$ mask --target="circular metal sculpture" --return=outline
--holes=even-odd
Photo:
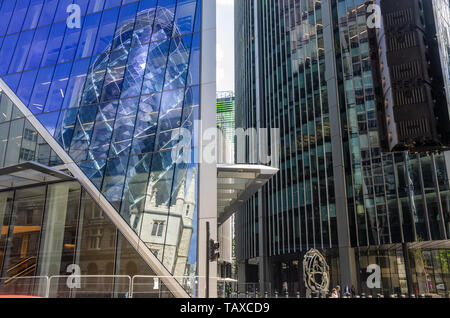
[[[306,288],[312,293],[317,293],[324,292],[328,291],[329,283],[329,267],[324,257],[317,249],[312,249],[305,254],[303,262],[303,268],[304,280]]]

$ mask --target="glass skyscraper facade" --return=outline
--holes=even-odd
[[[194,137],[197,132],[193,124],[200,116],[201,74],[202,0],[6,0],[0,2],[0,76],[6,92],[2,94],[0,126],[0,166],[8,166],[27,161],[35,161],[51,166],[66,165],[71,172],[70,166],[75,164],[81,184],[91,186],[90,193],[100,205],[111,207],[109,216],[119,214],[146,249],[150,250],[167,272],[176,277],[197,275],[197,246],[199,163],[183,163],[171,155],[177,149],[180,137],[177,133],[180,128],[188,129]],[[51,195],[51,185],[42,186],[41,200]],[[191,145],[192,158],[198,151],[198,144],[192,136]],[[50,275],[41,269],[37,254],[37,271],[43,275]],[[78,184],[77,194],[75,202],[83,191]],[[98,237],[104,237],[106,230],[98,231]],[[74,208],[73,217],[83,212]],[[75,235],[70,244],[77,245]],[[88,195],[81,194],[82,201]]]
[[[301,264],[304,253],[313,248],[319,249],[326,257],[330,266],[331,285],[355,285],[359,292],[393,294],[449,293],[450,288],[449,271],[450,199],[448,154],[381,153],[367,22],[367,2],[362,0],[294,0],[272,1],[236,1],[236,25],[239,25],[236,43],[236,77],[236,118],[238,127],[261,127],[280,128],[281,138],[280,172],[250,201],[237,218],[238,261],[245,264],[254,258],[259,259],[259,282],[271,283],[273,291],[305,294]],[[369,290],[366,285],[368,264],[378,264],[382,270],[382,285],[380,289]],[[443,5],[447,14],[450,7]]]
[[[235,117],[235,98],[233,92],[219,92],[217,98],[217,126],[222,129],[225,138],[230,142],[234,142]]]

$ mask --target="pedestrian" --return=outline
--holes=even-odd
[[[337,298],[341,298],[340,287],[338,284],[335,289],[336,289],[337,297]]]
[[[334,288],[332,289],[331,298],[338,298],[338,296],[336,288]]]
[[[351,294],[352,298],[354,298],[356,294],[356,291],[354,285],[352,285],[351,288]]]
[[[346,297],[350,297],[351,295],[350,288],[347,284],[345,288],[345,294],[344,292],[345,296]]]

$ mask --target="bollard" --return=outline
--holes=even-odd
[[[265,299],[266,298],[270,298],[268,297],[268,293],[267,290],[264,294]]]
[[[285,293],[285,298],[289,298],[289,294],[287,290]]]
[[[249,298],[249,293],[250,292],[246,291],[245,296],[245,298]]]
[[[366,298],[366,297],[365,293],[362,293],[361,296],[361,298]]]
[[[296,295],[297,298],[300,298],[300,292],[297,292]]]
[[[278,298],[278,291],[275,291],[275,298]]]

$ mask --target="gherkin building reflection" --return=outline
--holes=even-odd
[[[180,28],[173,22],[175,17],[171,10],[160,7],[139,12],[135,18],[121,24],[111,42],[102,54],[94,57],[82,90],[71,102],[71,109],[65,112],[60,126],[56,130],[55,137],[92,182],[98,187],[109,201],[174,276],[186,276],[195,274],[195,265],[188,261],[190,248],[195,249],[191,241],[196,223],[197,169],[196,164],[176,163],[171,156],[173,148],[177,146],[178,138],[172,138],[173,132],[182,127],[192,131],[194,119],[198,110],[198,87],[184,88],[193,82],[188,71],[191,51],[192,34],[181,35]]]

